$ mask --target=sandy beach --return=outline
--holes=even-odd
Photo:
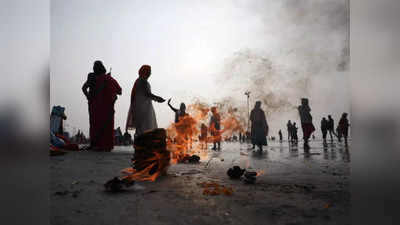
[[[114,224],[128,225],[167,224],[181,225],[192,224],[301,224],[314,225],[331,224],[350,224],[350,214],[349,167],[351,149],[347,149],[340,143],[328,143],[328,147],[324,149],[320,141],[311,142],[310,154],[305,154],[299,142],[299,148],[290,148],[287,142],[282,143],[272,141],[262,154],[249,149],[250,144],[230,143],[223,143],[221,151],[203,150],[195,152],[201,157],[200,164],[178,164],[169,166],[167,175],[159,178],[154,182],[139,182],[120,193],[106,192],[103,184],[114,177],[121,175],[120,170],[129,167],[133,151],[132,147],[115,147],[114,151],[109,153],[91,152],[70,152],[64,155],[51,157],[50,164],[51,224],[63,225]],[[253,171],[262,171],[255,184],[246,184],[240,180],[231,180],[225,172],[234,165]],[[233,189],[232,196],[220,195],[214,196],[204,195],[200,182],[214,182]]]

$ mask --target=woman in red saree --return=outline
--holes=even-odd
[[[110,73],[106,74],[106,70],[101,61],[96,61],[93,68],[95,77],[91,82],[92,87],[88,94],[89,108],[91,149],[98,151],[111,151],[114,146],[114,105],[118,95],[121,95],[122,91],[121,88],[116,80],[112,78]]]

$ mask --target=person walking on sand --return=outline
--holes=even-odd
[[[321,121],[321,130],[323,139],[323,143],[326,144],[326,139],[328,127],[328,122],[324,116]]]
[[[328,118],[327,129],[329,133],[331,140],[332,143],[333,141],[333,139],[332,134],[337,137],[338,136],[335,132],[334,125],[334,121],[332,117],[330,116],[332,115],[328,115]]]
[[[345,141],[345,146],[348,146],[348,140],[347,142],[348,136],[348,127],[350,126],[349,122],[347,118],[347,113],[343,113],[341,118],[339,122],[338,129],[338,135],[339,137],[343,137]]]
[[[266,138],[268,134],[268,125],[266,120],[265,113],[261,108],[261,101],[257,101],[255,105],[250,114],[251,128],[251,137],[253,145],[253,149],[256,144],[259,148],[260,153],[263,149],[262,148],[263,145],[267,145],[267,138]]]
[[[93,73],[89,73],[88,78],[82,88],[83,92],[88,100],[89,110],[90,136],[90,147],[88,148],[98,151],[111,151],[114,146],[114,112],[115,114],[114,106],[117,96],[122,94],[122,90],[117,81],[111,77],[111,73],[106,74],[106,70],[101,61],[94,61]]]
[[[304,149],[307,150],[310,148],[308,143],[311,135],[315,130],[315,128],[313,124],[312,123],[312,117],[310,112],[311,110],[309,106],[309,103],[307,98],[302,98],[301,100],[301,104],[302,105],[298,106],[298,110],[300,118],[302,130],[303,131]]]
[[[148,65],[144,65],[138,70],[139,75],[134,84],[131,93],[131,100],[127,118],[125,131],[129,130],[136,129],[135,133],[135,137],[142,134],[146,131],[154,129],[158,127],[157,124],[156,115],[153,106],[152,101],[155,101],[161,103],[166,101],[162,97],[155,95],[151,92],[151,87],[148,81],[151,74],[151,67]]]
[[[280,143],[282,143],[283,139],[281,130],[280,129],[278,133],[279,137]]]

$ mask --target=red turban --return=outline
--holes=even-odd
[[[142,65],[138,72],[140,74],[138,75],[146,79],[150,76],[151,71],[151,67],[148,65]]]

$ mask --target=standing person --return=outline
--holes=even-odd
[[[298,127],[297,127],[295,122],[294,122],[291,127],[292,140],[293,144],[294,142],[297,146],[298,142],[298,135],[297,133]]]
[[[257,101],[254,108],[252,110],[250,114],[251,128],[251,137],[253,145],[253,149],[255,144],[259,147],[259,151],[263,151],[262,147],[263,145],[267,145],[267,141],[266,137],[268,134],[268,125],[266,120],[265,113],[261,108],[261,101]]]
[[[168,105],[175,114],[175,123],[178,123],[182,117],[189,115],[186,112],[186,107],[185,103],[181,103],[179,109],[174,108],[170,103],[171,101],[171,97],[168,101]]]
[[[324,116],[321,121],[321,130],[323,138],[323,142],[324,144],[326,143],[326,139],[328,127],[328,122]]]
[[[333,142],[333,138],[332,135],[333,133],[336,137],[337,135],[334,130],[334,121],[332,117],[330,116],[332,115],[328,115],[328,122],[327,126],[328,124],[327,128],[331,139],[331,142]]]
[[[93,68],[93,73],[88,75],[88,80],[83,87],[83,91],[88,99],[89,104],[90,136],[91,144],[90,148],[97,151],[111,151],[114,146],[114,105],[118,95],[121,95],[122,90],[117,81],[113,78],[112,78],[110,73],[106,74],[106,70],[101,61],[95,61]],[[90,91],[87,91],[88,87]]]
[[[161,97],[154,95],[151,91],[151,87],[148,80],[151,74],[151,67],[148,65],[142,65],[138,72],[139,76],[136,80],[132,89],[130,107],[128,113],[126,125],[126,129],[124,130],[136,129],[135,133],[135,137],[144,133],[145,131],[150,130],[157,128],[157,124],[155,112],[153,106],[152,101],[156,101],[160,103],[164,102],[166,100]]]
[[[199,140],[201,144],[201,148],[207,149],[208,145],[207,147],[207,140],[208,130],[207,126],[203,123],[201,125],[201,134],[199,138]]]
[[[211,132],[211,134],[213,137],[213,146],[212,150],[216,150],[216,149],[220,150],[221,135],[220,132],[220,123],[221,119],[216,107],[212,107],[211,109],[212,115],[210,119],[210,123],[209,127]],[[216,145],[217,143],[218,147],[217,149]]]
[[[288,142],[292,141],[292,131],[291,133],[292,129],[292,125],[290,120],[288,120],[287,125],[288,138]]]
[[[280,143],[282,143],[283,139],[281,130],[279,130],[278,135],[279,135]]]
[[[192,146],[192,141],[191,143],[192,136],[191,123],[192,121],[187,112],[186,114],[186,107],[185,103],[181,103],[179,109],[174,108],[170,103],[171,99],[168,100],[168,105],[175,114],[175,127],[178,134],[177,137],[178,144],[182,145],[182,144],[186,143],[189,148],[189,145]]]
[[[350,126],[349,122],[347,118],[347,113],[343,113],[341,118],[339,122],[338,129],[338,136],[341,137],[343,136],[345,141],[345,146],[348,146],[348,140],[347,142],[348,134],[348,127]]]
[[[312,123],[312,117],[310,113],[311,109],[310,110],[308,99],[306,98],[302,98],[301,100],[301,104],[302,105],[298,106],[298,110],[300,118],[302,130],[303,131],[304,149],[307,150],[310,148],[308,143],[311,135],[315,130],[315,128],[313,124]]]
[[[242,143],[242,134],[243,133],[239,132],[239,142]]]

